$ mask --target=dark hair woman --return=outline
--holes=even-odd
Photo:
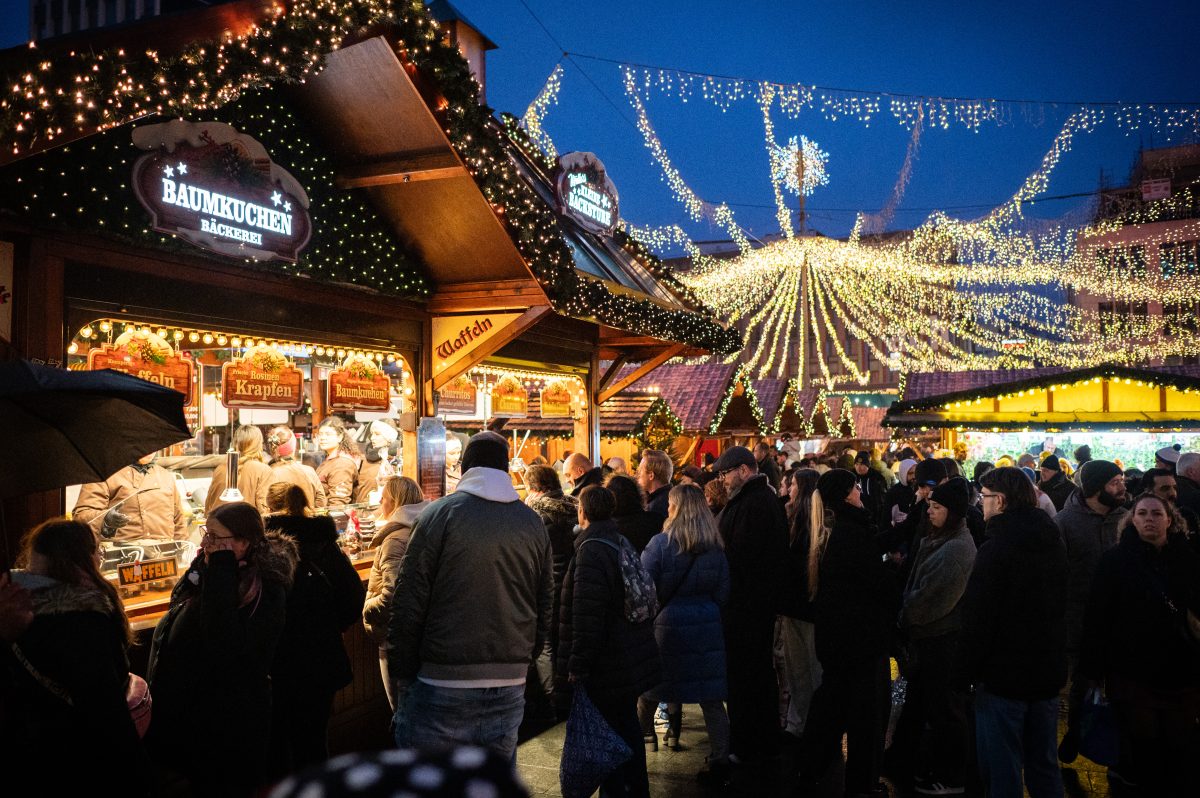
[[[169,609],[155,629],[149,669],[155,716],[147,740],[156,761],[187,781],[202,795],[249,795],[264,783],[264,770],[270,736],[271,709],[270,672],[285,621],[287,597],[298,558],[296,544],[279,536],[267,536],[258,509],[243,502],[221,505],[208,517],[201,541],[202,551],[173,590]]]
[[[1189,766],[1200,754],[1200,736],[1195,719],[1200,713],[1200,642],[1196,618],[1200,616],[1200,559],[1186,541],[1186,527],[1179,515],[1163,498],[1145,493],[1136,499],[1129,514],[1122,521],[1120,543],[1103,554],[1093,580],[1085,618],[1080,670],[1097,685],[1102,681],[1113,704],[1123,746],[1117,768],[1122,776],[1141,785],[1145,795],[1186,795],[1196,790]]]
[[[326,495],[327,506],[331,508],[345,506],[353,501],[356,489],[359,464],[358,450],[341,419],[332,415],[321,422],[315,434],[316,446],[326,455],[316,471]]]
[[[13,583],[29,591],[34,614],[32,623],[11,647],[6,642],[3,647],[4,671],[0,743],[14,774],[18,767],[47,794],[81,793],[103,787],[124,791],[130,786],[124,767],[141,768],[149,764],[125,700],[130,677],[126,653],[133,640],[118,592],[99,572],[100,555],[94,533],[82,523],[58,519],[41,524],[26,535],[19,561],[26,570],[12,572]],[[111,767],[114,760],[123,763],[120,769]]]
[[[777,646],[782,652],[783,669],[777,669],[781,697],[786,695],[785,731],[798,739],[803,733],[812,698],[821,681],[822,672],[821,665],[816,655],[814,617],[808,594],[807,575],[812,500],[820,474],[813,469],[801,468],[790,473],[788,502],[785,506],[789,521],[789,544],[786,579],[784,583],[776,632]]]
[[[284,504],[292,510],[267,516],[266,529],[296,543],[299,559],[287,600],[286,620],[272,666],[272,736],[270,773],[278,777],[328,758],[327,728],[335,692],[352,682],[351,666],[341,635],[362,617],[365,590],[360,576],[338,544],[338,534],[333,520],[327,515],[309,516],[303,490],[297,485],[287,485]]]
[[[556,679],[586,687],[588,696],[614,731],[630,746],[634,756],[611,773],[600,788],[603,794],[648,798],[649,792],[644,746],[637,714],[637,697],[659,682],[660,670],[652,620],[633,624],[625,613],[625,586],[622,574],[622,542],[627,546],[612,518],[616,500],[606,488],[595,485],[586,487],[579,493],[579,531],[576,537],[575,554],[565,575],[560,610]]]
[[[909,570],[901,613],[901,627],[908,641],[904,670],[909,690],[902,718],[907,734],[899,734],[892,740],[896,759],[909,776],[918,776],[917,793],[938,794],[962,790],[965,782],[965,769],[968,758],[967,694],[955,687],[954,673],[961,627],[960,603],[975,559],[976,548],[966,522],[971,493],[965,480],[954,478],[932,489],[918,547]]]
[[[835,468],[819,477],[812,500],[810,518],[809,593],[814,603],[816,650],[823,668],[822,682],[814,696],[805,733],[805,744],[801,765],[801,785],[819,782],[832,762],[840,756],[842,735],[848,738],[846,793],[876,794],[881,788],[879,778],[890,699],[890,671],[888,655],[900,598],[893,571],[883,563],[875,538],[874,518],[864,507],[854,473]]]
[[[615,498],[616,504],[613,515],[621,534],[625,536],[639,553],[643,551],[651,538],[662,530],[663,524],[662,517],[645,509],[645,494],[635,478],[613,474],[605,485]]]

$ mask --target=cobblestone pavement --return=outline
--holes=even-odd
[[[697,785],[695,774],[704,768],[708,746],[699,706],[686,705],[681,736],[682,750],[671,751],[661,747],[657,753],[647,753],[652,798],[701,798],[710,794]],[[525,738],[519,747],[517,758],[518,771],[534,796],[559,796],[558,770],[565,725],[560,723]],[[757,772],[738,773],[732,790],[723,794],[741,796],[795,796],[795,784],[790,775],[797,751],[787,748],[774,766]],[[1110,791],[1105,769],[1081,757],[1063,772],[1067,798],[1130,798],[1130,794],[1116,789]],[[841,773],[834,773],[824,793],[831,798],[841,798]],[[526,730],[527,735],[538,730]]]

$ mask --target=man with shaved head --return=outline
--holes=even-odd
[[[573,485],[571,495],[577,498],[583,488],[592,485],[603,485],[603,469],[598,466],[593,466],[592,462],[588,456],[575,451],[565,460],[563,471],[564,475]]]

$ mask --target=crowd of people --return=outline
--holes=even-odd
[[[523,720],[563,721],[585,696],[633,754],[600,784],[601,796],[649,796],[646,751],[680,748],[684,707],[699,705],[710,751],[697,780],[705,790],[731,789],[777,773],[788,749],[801,796],[821,794],[844,753],[844,794],[1059,796],[1065,793],[1061,765],[1089,752],[1089,710],[1104,695],[1117,722],[1118,754],[1108,767],[1109,782],[1151,796],[1188,795],[1187,766],[1200,751],[1200,453],[1160,449],[1155,468],[1139,474],[1079,449],[1073,462],[1053,451],[976,464],[968,478],[959,459],[913,450],[805,456],[785,445],[735,446],[677,472],[667,453],[645,450],[631,474],[625,462],[596,463],[580,453],[523,468],[524,496],[514,486],[508,441],[492,432],[477,433],[463,448],[454,492],[430,502],[411,478],[382,478],[375,558],[366,588],[338,543],[333,521],[312,511],[318,488],[331,503],[353,497],[337,478],[347,436],[327,425],[317,436],[333,464],[310,490],[248,471],[244,502],[214,504],[207,516],[200,554],[179,581],[151,642],[147,677],[153,706],[148,726],[134,709],[141,680],[128,672],[132,633],[118,593],[100,574],[96,528],[80,520],[51,520],[28,534],[19,570],[0,579],[0,634],[6,643],[3,748],[23,761],[48,763],[69,749],[77,769],[47,770],[51,783],[93,778],[114,758],[147,774],[130,792],[243,796],[329,757],[327,730],[335,693],[352,680],[341,633],[360,620],[377,647],[397,747],[422,751],[471,745],[512,763]],[[902,708],[894,719],[894,661],[907,687]],[[263,436],[245,432],[241,446],[261,448]]]

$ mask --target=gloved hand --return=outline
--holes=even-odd
[[[129,516],[121,513],[119,509],[114,508],[106,513],[103,520],[101,530],[101,536],[104,538],[112,538],[118,530],[128,524],[130,520]]]

